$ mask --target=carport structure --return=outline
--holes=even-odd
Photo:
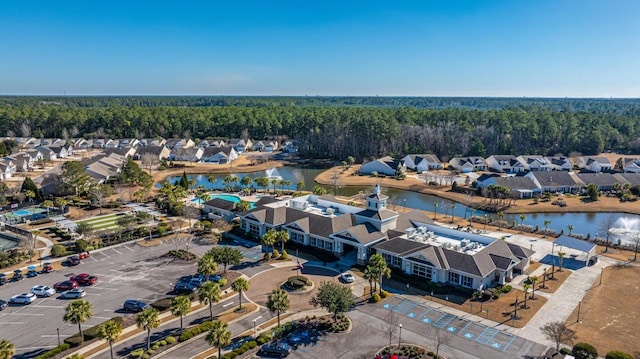
[[[585,253],[585,257],[584,262],[588,264],[590,258],[594,256],[597,245],[594,243],[579,239],[566,235],[562,235],[553,242],[552,249],[552,259],[555,263],[554,251],[554,247],[558,246],[570,248],[580,251]]]

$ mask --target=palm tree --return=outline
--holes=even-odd
[[[379,254],[374,254],[369,258],[369,263],[375,274],[379,282],[379,286],[380,294],[382,293],[382,277],[385,276],[390,279],[391,274],[391,270],[388,266],[384,258]]]
[[[504,218],[504,212],[500,211],[498,211],[497,214],[498,218],[499,216],[500,221],[498,223],[499,229],[501,229],[502,222]]]
[[[273,247],[276,242],[276,234],[277,232],[273,229],[271,229],[265,233],[261,238],[260,243],[264,246],[270,246],[272,249],[272,253],[273,251]]]
[[[452,213],[451,211],[451,223],[455,222],[454,221],[454,214],[456,206],[456,203],[455,202],[450,205]]]
[[[373,283],[376,282],[377,278],[377,274],[375,273],[374,269],[371,268],[371,266],[366,266],[368,267],[364,270],[363,275],[364,279],[369,281],[370,287],[370,297],[374,296],[373,295],[374,286]]]
[[[532,294],[530,298],[532,299],[536,299],[535,297],[536,283],[537,283],[539,279],[537,276],[533,276],[529,278],[530,282],[531,282]]]
[[[218,348],[218,358],[221,358],[221,348],[231,343],[232,333],[228,329],[228,324],[216,321],[213,326],[207,334],[205,338],[210,345]]]
[[[235,210],[239,212],[242,212],[247,211],[251,209],[251,203],[245,200],[243,200],[241,199],[237,204],[236,202]]]
[[[171,302],[171,313],[175,316],[180,316],[180,332],[182,335],[183,329],[183,317],[189,313],[191,309],[191,302],[188,297],[182,296],[176,296]]]
[[[569,234],[567,235],[571,236],[572,234],[572,230],[573,232],[574,226],[572,225],[567,225],[568,230],[569,228]]]
[[[437,218],[437,209],[439,205],[437,202],[434,202],[433,207],[434,205],[434,220],[438,219]]]
[[[212,307],[213,303],[219,302],[221,293],[219,284],[211,281],[206,281],[199,289],[199,300],[204,303],[209,305],[210,317],[211,321],[213,321],[213,314]]]
[[[564,252],[558,252],[559,262],[559,272],[562,272],[563,264],[563,258],[565,257],[566,253]]]
[[[32,262],[32,259],[37,242],[37,238],[41,231],[37,229],[33,230],[32,229],[33,245],[33,249],[29,251],[30,258],[29,262]]]
[[[296,188],[299,193],[301,192],[304,187],[305,183],[303,180],[300,180],[296,182]]]
[[[28,198],[31,203],[36,196],[36,193],[32,190],[26,190],[24,193],[25,197],[27,197]]]
[[[546,273],[548,268],[544,268],[543,271],[543,282],[541,287],[539,288],[546,289],[547,289],[546,282],[547,277],[547,273]]]
[[[215,189],[214,188],[214,184],[216,183],[217,179],[214,175],[209,175],[208,174],[207,179],[211,185],[211,190]]]
[[[289,235],[287,231],[283,230],[278,230],[280,231],[277,231],[275,236],[276,242],[280,242],[281,244],[281,253],[284,253],[284,249],[285,243],[289,241]]]
[[[548,229],[548,225],[552,223],[551,222],[550,220],[544,220],[543,222],[545,229],[545,235]]]
[[[523,308],[526,309],[528,308],[527,303],[527,294],[529,290],[530,288],[531,290],[531,285],[527,283],[526,282],[523,286],[524,292],[524,304]]]
[[[523,223],[526,218],[526,215],[522,214],[519,216],[520,220],[520,227],[521,233],[523,228]]]
[[[247,291],[249,288],[249,284],[244,278],[240,277],[233,281],[231,285],[232,290],[238,292],[239,296],[239,309],[242,309],[242,293],[243,291]]]
[[[66,307],[66,312],[63,317],[63,321],[78,325],[79,333],[82,340],[84,340],[83,333],[80,325],[93,316],[92,309],[92,304],[84,300],[80,299],[72,302]]]
[[[276,178],[275,178],[271,180],[271,184],[273,185],[274,195],[276,192],[276,185],[278,184],[279,180]]]
[[[248,187],[253,181],[253,179],[249,176],[244,176],[241,180],[241,182],[240,182],[243,187]]]
[[[0,359],[10,359],[15,353],[15,345],[9,341],[7,340],[0,340]]]
[[[277,318],[278,328],[280,325],[280,313],[284,312],[288,309],[290,305],[290,301],[288,295],[286,291],[278,288],[273,290],[268,296],[267,307],[272,313],[277,311]]]
[[[147,350],[151,349],[150,348],[150,338],[151,330],[158,327],[160,325],[159,314],[156,309],[151,307],[147,307],[142,311],[138,313],[136,317],[136,321],[137,327],[147,330]]]
[[[202,256],[198,262],[197,273],[198,273],[207,277],[212,274],[216,272],[217,268],[217,263],[214,258],[211,254],[206,254]]]
[[[109,344],[110,348],[111,359],[114,358],[112,345],[119,337],[123,330],[121,322],[113,320],[110,320],[103,323],[99,326],[98,338],[106,340]]]

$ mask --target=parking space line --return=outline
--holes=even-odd
[[[42,313],[19,313],[15,312],[17,313],[7,313],[6,315],[16,315],[33,316],[43,316],[46,314]]]
[[[124,248],[125,248],[132,252],[135,252],[135,250],[128,246],[124,246]]]
[[[508,350],[507,349],[515,339],[517,337],[514,335],[512,335],[512,337],[510,341],[506,344],[503,350],[504,351]]]
[[[101,254],[108,258],[112,258],[104,252],[100,252],[100,254]]]
[[[112,248],[112,250],[121,255],[122,255],[122,252],[121,252],[114,248]]]
[[[96,289],[105,290],[116,291],[119,289],[115,288],[107,288],[95,286],[96,287],[92,287],[92,288]]]
[[[55,306],[39,305],[34,305],[31,307],[44,308],[56,308],[61,309],[65,307],[61,306]]]
[[[88,257],[91,259],[96,262],[99,261],[97,259],[93,257]]]
[[[25,322],[0,322],[0,325],[10,325],[14,324],[17,325],[21,325]]]
[[[460,336],[467,328],[468,327],[473,323],[472,321],[468,321],[468,322],[459,332]]]

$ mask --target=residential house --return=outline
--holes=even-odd
[[[22,152],[18,152],[13,154],[9,156],[4,157],[4,160],[12,162],[16,168],[16,172],[27,172],[31,170],[33,166],[32,157],[27,154]]]
[[[148,146],[141,146],[136,148],[136,151],[132,158],[135,160],[140,160],[147,155],[152,156],[159,161],[168,159],[170,155],[171,151],[170,149],[164,146],[146,145]]]
[[[622,180],[610,173],[605,173],[597,172],[595,173],[581,173],[577,174],[577,176],[584,186],[581,187],[586,187],[590,184],[595,184],[600,191],[608,191],[612,190],[615,184],[623,184],[626,182]]]
[[[538,155],[521,155],[516,158],[519,162],[524,164],[525,170],[530,171],[536,171],[545,172],[553,170],[553,166],[550,160],[544,156]]]
[[[525,176],[500,176],[493,174],[495,175],[483,175],[478,178],[477,182],[479,187],[486,188],[491,185],[504,187],[509,189],[512,198],[531,198],[535,192],[539,192],[540,188],[529,178]]]
[[[387,156],[366,163],[362,165],[359,170],[359,173],[372,175],[374,172],[381,175],[394,176],[400,173],[405,173],[407,168],[403,160],[396,160],[391,157]]]
[[[407,168],[421,173],[429,170],[440,169],[442,168],[442,162],[438,158],[438,157],[432,154],[412,154],[406,156],[402,158]]]
[[[471,157],[455,157],[449,161],[449,164],[455,169],[463,173],[467,173],[475,171],[486,171],[488,167],[485,158],[480,157],[469,156]]]
[[[211,220],[216,220],[221,219],[231,223],[236,216],[236,202],[231,201],[219,198],[215,198],[203,203],[203,212],[206,217]]]
[[[240,139],[236,138],[234,139],[229,139],[227,143],[229,147],[230,146],[234,148],[238,153],[241,153],[252,148],[252,141],[249,139]]]
[[[18,170],[11,160],[3,159],[4,160],[0,160],[0,180],[4,180],[8,178],[11,178],[13,174]]]
[[[178,139],[174,138],[172,139],[167,139],[164,145],[170,149],[179,148],[190,148],[195,146],[195,144],[193,140],[189,139]]]
[[[196,145],[196,147],[200,147],[204,148],[209,147],[209,141],[207,140],[203,140],[199,141]]]
[[[498,172],[509,173],[518,173],[526,171],[525,164],[519,161],[515,156],[511,155],[492,155],[486,159],[487,164],[489,168],[494,170]]]
[[[612,166],[609,160],[605,157],[582,157],[577,161],[576,165],[582,169],[587,170],[593,172],[607,172],[611,170]]]
[[[105,148],[103,152],[105,154],[110,156],[111,154],[115,154],[124,158],[133,158],[137,151],[136,148],[132,147],[120,147],[116,148]]]
[[[617,181],[621,183],[626,184],[628,183],[629,185],[634,186],[640,185],[640,173],[630,172],[626,172],[624,173],[619,173],[613,174],[613,176]]]
[[[95,148],[104,148],[109,139],[94,139],[92,143],[92,147]]]
[[[106,183],[109,179],[117,176],[121,171],[125,158],[112,152],[110,155],[102,154],[86,159],[82,161],[86,172],[91,176],[96,183]]]
[[[121,148],[134,148],[140,146],[141,144],[139,140],[135,138],[128,138],[124,139],[119,139],[118,142],[118,147]]]
[[[73,146],[75,149],[84,150],[88,150],[88,149],[93,147],[93,142],[92,140],[82,139],[77,139],[77,140],[73,142]]]
[[[626,172],[636,173],[640,173],[640,159],[636,158],[624,158],[623,161],[623,171]]]
[[[49,146],[48,148],[55,153],[56,157],[56,158],[63,159],[69,157],[68,150],[69,149],[65,146]]]
[[[164,146],[167,140],[163,138],[149,138],[147,139],[140,139],[140,145],[143,146]]]
[[[44,160],[53,161],[57,160],[57,154],[53,151],[47,147],[43,146],[36,147],[37,152],[38,150],[42,155]]]
[[[277,149],[278,145],[278,142],[274,140],[262,140],[260,141],[254,141],[253,145],[252,146],[252,151],[267,152],[272,152]]]
[[[289,139],[291,140],[286,140],[282,145],[282,151],[288,153],[294,153],[298,151],[298,145],[297,141],[293,140]]]
[[[530,178],[540,191],[540,192],[565,193],[573,193],[579,191],[582,187],[582,181],[578,179],[574,173],[563,171],[551,171],[547,172],[533,171],[526,174],[525,177]]]
[[[234,161],[238,158],[238,152],[233,147],[229,146],[223,147],[210,147],[204,148],[199,162],[211,163],[224,164],[230,163]]]
[[[573,169],[573,164],[569,158],[564,156],[555,156],[548,159],[551,161],[552,169],[555,171],[572,171]]]
[[[181,161],[196,162],[200,161],[204,151],[204,149],[200,147],[191,147],[185,148],[179,147],[175,147],[171,149],[171,152],[168,158],[172,161]]]
[[[217,140],[214,139],[209,141],[209,147],[226,147],[227,145],[224,140],[219,139]]]

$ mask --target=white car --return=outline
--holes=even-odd
[[[355,279],[353,275],[354,274],[348,273],[350,272],[346,272],[341,274],[340,278],[343,282],[348,283],[353,283]]]
[[[43,285],[39,285],[31,288],[31,293],[35,294],[37,296],[49,297],[55,294],[56,293],[55,289]]]
[[[85,290],[80,288],[76,288],[71,290],[63,292],[60,297],[62,299],[75,299],[84,297],[86,294]]]
[[[23,293],[18,295],[17,295],[10,298],[10,303],[15,304],[29,304],[36,300],[36,295],[32,293]]]

